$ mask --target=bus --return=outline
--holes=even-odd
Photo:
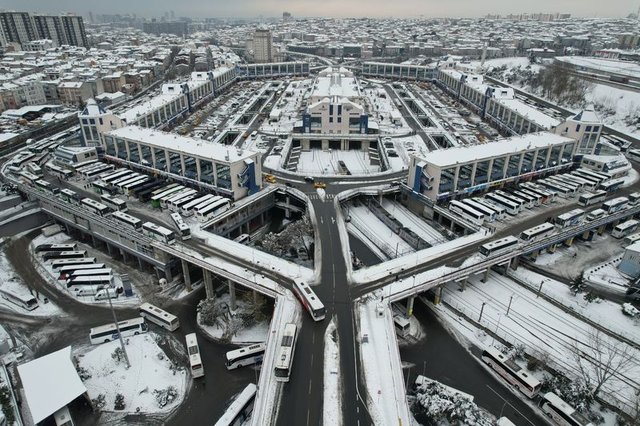
[[[81,173],[85,179],[89,180],[106,171],[113,170],[114,166],[112,165],[103,164],[99,163],[99,164],[88,167],[81,171]]]
[[[477,197],[471,198],[474,202],[490,209],[496,213],[496,219],[501,220],[506,219],[507,215],[506,209],[502,206],[496,203],[491,202],[483,198]]]
[[[117,187],[120,183],[128,181],[135,177],[140,175],[139,173],[135,172],[128,171],[128,173],[122,175],[108,183],[112,188]]]
[[[100,216],[106,216],[110,211],[109,207],[105,205],[90,198],[85,198],[81,200],[81,205],[96,214]]]
[[[640,192],[636,192],[629,194],[628,197],[627,196],[630,205],[638,205],[636,204],[640,203]]]
[[[613,229],[611,234],[613,237],[618,239],[624,237],[637,231],[640,222],[636,220],[631,219],[617,225]]]
[[[535,196],[520,189],[515,189],[510,191],[513,195],[523,200],[529,204],[529,208],[538,207],[541,203],[541,197],[536,195]]]
[[[567,227],[580,225],[584,221],[586,214],[584,210],[580,209],[574,209],[555,218],[554,222],[559,228],[563,228]]]
[[[50,174],[54,176],[63,179],[61,178],[67,179],[73,176],[73,171],[71,170],[60,167],[51,162],[49,162],[45,164],[45,170]]]
[[[594,176],[590,174],[583,172],[579,170],[575,170],[570,173],[573,177],[578,177],[591,183],[591,185],[597,187],[598,183],[599,184],[606,179],[600,176]]]
[[[182,240],[187,240],[191,238],[191,232],[189,227],[183,220],[179,213],[172,213],[171,218],[174,224],[178,230],[178,234]]]
[[[0,294],[4,299],[13,304],[21,307],[26,310],[30,311],[36,309],[39,305],[37,300],[31,294],[27,295],[21,295],[17,293],[7,289],[0,289]]]
[[[115,212],[127,212],[128,208],[126,203],[127,202],[123,200],[112,196],[107,194],[103,194],[100,198],[101,198],[101,202]]]
[[[196,206],[212,199],[217,196],[211,194],[206,194],[206,195],[190,200],[189,202],[181,206],[180,205],[179,213],[183,216],[190,216],[193,214],[193,210]]]
[[[135,181],[129,183],[123,186],[123,194],[127,195],[128,196],[133,196],[135,193],[136,189],[141,187],[152,180],[148,177],[145,176]]]
[[[403,316],[399,315],[394,315],[393,317],[396,334],[401,337],[405,337],[409,334],[410,330],[410,321]]]
[[[91,276],[108,275],[112,275],[112,268],[98,268],[96,269],[77,269],[67,275],[67,279],[69,278],[83,276]]]
[[[186,198],[191,197],[190,200],[197,196],[197,191],[193,189],[189,189],[182,192],[175,196],[168,199],[164,201],[164,205],[163,207],[168,209],[171,211],[177,211],[176,207],[177,205],[179,209],[179,203],[183,200],[188,199]]]
[[[571,198],[576,193],[572,189],[560,184],[543,179],[536,181],[540,184],[549,189],[554,191],[562,197],[565,198]]]
[[[113,191],[110,185],[101,180],[95,180],[90,184],[94,191],[99,194],[111,194],[114,192]]]
[[[140,317],[121,321],[116,324],[112,323],[97,327],[91,328],[89,337],[91,344],[96,344],[107,343],[117,339],[120,337],[127,337],[144,333],[148,331],[148,327],[144,319]]]
[[[231,201],[227,198],[223,198],[210,204],[203,209],[199,209],[196,213],[197,217],[200,222],[205,222],[212,218],[218,214],[223,212],[230,208]]]
[[[542,203],[547,204],[555,201],[556,192],[550,191],[540,186],[530,182],[526,182],[521,184],[521,188],[531,193],[536,194],[542,197]]]
[[[66,285],[67,289],[76,286],[111,286],[113,282],[113,275],[91,275],[89,276],[79,276],[71,277],[66,280]]]
[[[73,251],[77,249],[77,245],[74,243],[68,243],[64,244],[40,244],[35,248],[35,252],[54,252],[69,251]]]
[[[70,259],[56,259],[51,262],[51,267],[54,269],[58,269],[65,266],[95,264],[96,260],[95,258],[74,258]]]
[[[481,357],[484,362],[507,381],[517,388],[521,392],[529,398],[534,398],[540,390],[541,384],[536,378],[523,371],[521,367],[512,360],[508,358],[498,350],[492,347],[487,347],[482,353]]]
[[[525,206],[525,204],[524,200],[523,200],[518,197],[514,196],[514,195],[501,190],[498,190],[494,191],[495,196],[496,195],[504,198],[514,203],[519,206],[520,210]]]
[[[145,235],[149,237],[168,244],[175,242],[175,236],[174,232],[168,229],[150,222],[145,222],[142,226],[142,230]]]
[[[226,354],[226,360],[225,364],[227,369],[229,370],[249,365],[260,363],[263,361],[264,353],[266,348],[266,344],[260,343],[229,351]]]
[[[593,204],[597,204],[605,201],[607,195],[607,191],[599,190],[595,192],[582,194],[579,198],[578,203],[583,206],[588,206]]]
[[[490,222],[495,221],[497,217],[497,213],[492,209],[481,204],[477,202],[472,199],[463,199],[462,202],[475,210],[480,213],[484,214],[485,221]]]
[[[640,240],[640,233],[637,233],[629,235],[624,239],[624,245],[627,246],[632,244]]]
[[[520,206],[519,206],[511,201],[500,196],[492,193],[488,193],[483,197],[488,200],[505,208],[506,211],[509,215],[514,216],[520,213]]]
[[[87,253],[85,250],[71,250],[69,251],[50,251],[43,254],[43,260],[60,259],[67,259],[84,258]]]
[[[106,183],[110,183],[115,180],[131,174],[131,171],[127,169],[120,169],[106,175],[100,179]]]
[[[75,203],[79,202],[79,197],[77,193],[76,192],[65,188],[61,190],[59,194],[62,199],[68,202]]]
[[[609,174],[604,172],[600,172],[585,168],[579,168],[575,171],[581,175],[588,176],[599,179],[601,183],[607,180],[609,180],[613,177]]]
[[[149,303],[143,303],[139,308],[140,316],[145,318],[170,331],[175,331],[180,325],[179,321],[177,317]]]
[[[604,210],[600,209],[595,209],[587,214],[586,220],[589,221],[593,221],[603,217],[606,213]]]
[[[40,189],[46,192],[48,192],[52,194],[56,194],[60,192],[59,188],[54,186],[48,182],[43,180],[38,180],[36,181],[35,182],[35,186]]]
[[[568,182],[563,179],[556,176],[551,176],[544,179],[548,184],[561,188],[566,191],[568,191],[566,194],[571,197],[575,196],[580,190],[579,185]]]
[[[628,204],[628,199],[625,197],[618,197],[605,202],[602,204],[602,209],[609,214],[612,214],[622,210],[626,209]]]
[[[314,321],[322,321],[325,317],[326,313],[326,309],[324,305],[320,300],[315,293],[307,283],[299,279],[294,279],[293,288],[294,293],[311,316]]]
[[[552,182],[569,187],[570,188],[575,192],[578,192],[582,190],[583,186],[583,184],[578,183],[571,180],[560,175],[553,175],[555,176],[550,176],[546,179]]]
[[[165,199],[169,197],[173,194],[184,189],[185,187],[181,185],[177,185],[173,186],[169,189],[162,191],[155,195],[152,195],[151,200],[152,206],[156,208],[160,208],[162,198],[166,198]]]
[[[66,280],[67,277],[74,272],[80,270],[97,270],[106,269],[104,263],[92,263],[90,264],[86,264],[70,265],[62,266],[58,268],[59,280]]]
[[[621,179],[617,179],[611,180],[601,183],[598,187],[599,189],[604,190],[608,192],[613,192],[617,190],[624,184],[625,181],[622,177]]]
[[[566,426],[593,426],[593,424],[582,414],[577,411],[553,392],[548,392],[543,397],[541,408],[543,412],[552,419],[556,424]]]
[[[159,188],[153,191],[152,191],[151,195],[152,197],[160,194],[176,187],[181,185],[176,183],[172,183],[172,184],[167,185]]]
[[[277,349],[274,370],[276,381],[287,382],[289,381],[290,373],[294,355],[297,336],[297,325],[292,323],[285,324],[280,343]]]
[[[592,180],[586,179],[577,175],[570,173],[562,176],[566,179],[582,184],[582,185],[584,189],[593,190],[597,188],[598,184]]]
[[[197,341],[196,333],[190,333],[185,336],[186,345],[190,363],[190,367],[193,378],[198,378],[204,376],[204,370],[200,355],[199,348]]]
[[[458,201],[454,200],[449,203],[449,210],[454,213],[476,224],[481,225],[484,223],[484,214],[474,209],[468,205]]]
[[[244,424],[247,419],[252,415],[257,388],[256,384],[249,383],[245,388],[229,406],[223,415],[215,424],[214,426],[240,426]]]
[[[520,239],[524,241],[533,241],[545,238],[555,232],[555,226],[550,223],[546,222],[526,230],[521,233]]]
[[[31,163],[27,163],[25,167],[26,171],[40,177],[42,177],[44,173],[43,172],[42,168],[38,165],[36,163],[30,162]]]
[[[113,218],[120,222],[137,231],[141,231],[143,221],[126,213],[121,212],[117,211],[112,214],[112,218]]]
[[[161,198],[161,204],[160,204],[162,208],[169,208],[170,203],[181,199],[186,196],[191,195],[197,192],[195,189],[185,188],[182,190],[174,193],[167,197]]]
[[[489,256],[496,255],[512,250],[519,244],[519,240],[513,236],[507,236],[507,237],[484,244],[480,248],[480,253],[485,256]]]
[[[113,186],[117,187],[117,191],[121,193],[124,193],[124,187],[132,183],[140,181],[148,178],[144,175],[140,174],[136,174],[124,180],[118,182],[113,184]]]
[[[204,201],[193,207],[192,212],[193,215],[197,216],[198,212],[206,208],[210,205],[219,201],[223,199],[223,197],[221,196],[215,196],[211,198]]]
[[[524,187],[519,187],[518,192],[528,195],[529,197],[533,197],[535,200],[535,205],[538,206],[548,203],[548,197],[542,195],[528,188]]]
[[[628,158],[631,160],[638,162],[640,162],[640,150],[638,149],[628,149],[628,150],[626,153],[627,158]]]

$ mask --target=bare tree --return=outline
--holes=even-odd
[[[629,345],[617,340],[606,338],[608,337],[598,330],[589,335],[588,341],[583,344],[575,342],[572,351],[581,375],[585,383],[592,386],[593,390],[593,398],[597,397],[603,386],[612,378],[616,376],[624,376],[627,372],[635,367],[633,354]]]

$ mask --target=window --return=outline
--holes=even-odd
[[[576,127],[576,132],[579,132],[581,127],[581,126],[579,123]]]
[[[333,116],[330,116],[329,119],[329,123],[333,123]]]
[[[337,117],[337,122],[340,123],[342,122],[342,118],[341,120],[342,117]]]
[[[600,130],[599,126],[594,126],[593,128],[593,132],[598,132]]]
[[[101,118],[99,118],[99,124],[102,125],[103,125],[103,119]]]
[[[587,132],[591,132],[592,126],[586,126],[586,127],[585,131]]]

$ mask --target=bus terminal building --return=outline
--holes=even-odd
[[[408,185],[416,192],[424,195],[434,201],[444,200],[483,191],[509,183],[541,177],[547,174],[555,173],[572,166],[577,143],[575,139],[547,132],[538,132],[478,145],[452,148],[430,152],[422,158],[412,157],[409,170]]]

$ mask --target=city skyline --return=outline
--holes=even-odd
[[[540,0],[535,6],[510,2],[506,0],[494,0],[487,2],[476,2],[472,0],[456,0],[452,2],[441,2],[433,0],[407,0],[391,3],[381,0],[351,0],[347,2],[330,0],[320,3],[304,0],[294,2],[283,0],[241,0],[234,2],[214,2],[207,5],[195,0],[186,0],[179,3],[162,0],[152,2],[142,1],[133,3],[117,0],[106,5],[93,5],[88,9],[85,3],[74,0],[63,0],[53,3],[37,0],[7,0],[4,5],[4,10],[20,10],[47,13],[72,12],[80,15],[97,14],[135,14],[141,17],[153,18],[162,16],[165,11],[175,11],[175,16],[198,17],[232,17],[245,18],[281,16],[283,11],[287,11],[298,17],[372,17],[376,18],[395,17],[399,18],[416,17],[481,17],[487,14],[568,13],[577,17],[595,17],[620,18],[636,11],[637,6],[623,0],[615,0],[607,4],[607,8],[603,11],[601,2],[591,1],[565,0],[560,2],[549,0]]]

